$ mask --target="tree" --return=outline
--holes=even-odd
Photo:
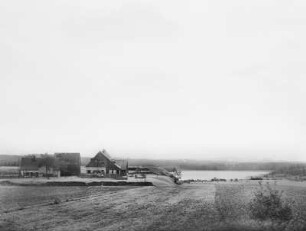
[[[50,170],[51,168],[54,169],[55,167],[55,161],[54,157],[47,154],[44,154],[41,159],[39,166],[40,167],[45,167],[46,169],[45,176],[48,177],[49,177]]]

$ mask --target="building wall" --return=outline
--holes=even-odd
[[[104,167],[86,167],[86,172],[87,174],[91,174],[95,172],[95,171],[99,171],[102,172],[103,171],[105,175],[106,171],[106,168]]]
[[[80,175],[81,171],[81,162],[80,153],[55,153],[54,155],[56,162],[57,166],[58,166],[62,176],[67,176]]]
[[[42,167],[41,167],[37,170],[21,170],[20,172],[20,176],[25,177],[25,176],[38,177],[50,176],[55,177],[60,177],[60,171],[56,170],[55,170],[51,168],[47,171],[47,176],[46,173],[46,167],[44,166]]]
[[[40,167],[38,171],[39,173],[39,175],[41,175],[45,176],[46,174],[47,171],[47,174],[53,176],[60,177],[60,171],[53,168],[49,168],[46,172],[46,166],[41,166],[43,167]]]

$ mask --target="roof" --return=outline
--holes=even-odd
[[[80,162],[81,156],[80,158],[80,153],[54,153],[54,157],[57,159],[59,159],[67,161],[72,162],[72,161],[76,163],[79,162]]]
[[[22,157],[21,160],[20,170],[27,170],[38,171],[39,167],[40,159],[35,157],[36,156],[29,156],[25,157]]]
[[[50,155],[29,155],[31,156],[26,156],[21,158],[20,169],[20,170],[27,171],[38,171],[40,167],[46,166],[47,165],[54,170],[59,170],[58,166],[54,163],[54,157]],[[47,158],[49,159],[46,159]]]
[[[123,170],[127,170],[128,163],[127,160],[116,160],[112,159],[110,155],[105,151],[107,150],[101,150],[103,151],[99,151],[94,158],[91,158],[90,162],[85,166],[88,167],[105,167],[105,163],[104,161],[106,158],[108,162],[109,161],[113,167]]]
[[[80,153],[68,153],[62,152],[61,152],[54,153],[54,156],[62,156],[60,155],[65,156],[72,156],[72,157],[76,156],[76,157],[80,156]]]
[[[96,157],[91,158],[90,162],[85,166],[88,167],[105,167],[105,164],[104,159],[105,157],[108,161],[112,162],[112,161],[108,153],[107,154],[105,150],[101,151],[100,151],[94,156]]]
[[[117,165],[117,167],[118,167],[122,170],[127,170],[128,168],[128,161],[126,160],[115,160],[115,165]]]
[[[103,148],[102,153],[100,150],[101,153],[111,161],[112,161],[112,159],[109,153],[104,149]]]

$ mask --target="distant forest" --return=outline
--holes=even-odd
[[[240,162],[218,161],[190,160],[165,160],[143,159],[128,159],[129,166],[148,166],[171,167],[178,167],[182,170],[267,170],[291,174],[306,174],[306,163],[294,162]],[[20,166],[21,155],[0,155],[0,166]],[[81,165],[84,166],[90,161],[90,157],[81,157]]]
[[[21,162],[22,155],[0,155],[0,166],[19,166],[20,164],[20,160]]]
[[[129,166],[138,165],[146,166],[153,165],[164,167],[175,166],[179,167],[183,170],[242,170],[265,170],[278,171],[284,169],[294,169],[304,167],[306,167],[306,163],[294,162],[240,162],[218,161],[191,160],[161,160],[139,159],[129,159]]]

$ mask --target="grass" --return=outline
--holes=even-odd
[[[93,196],[102,192],[112,192],[117,191],[122,189],[122,187],[73,187],[75,186],[69,187],[36,187],[32,186],[28,187],[18,186],[0,186],[0,213],[8,213],[8,212],[27,208],[29,207],[42,206],[57,203],[54,201],[74,201],[79,200],[83,198],[88,198],[89,196]]]
[[[255,193],[261,192],[262,189],[258,186],[253,184],[241,184],[237,186],[225,184],[223,185],[217,185],[215,205],[220,217],[221,224],[225,227],[234,227],[238,230],[244,230],[243,226],[249,227],[245,230],[305,230],[306,226],[306,217],[305,211],[306,201],[301,201],[306,196],[302,194],[300,186],[295,187],[283,185],[275,185],[272,190],[274,194],[280,191],[278,190],[283,190],[284,198],[282,198],[283,202],[289,202],[285,205],[289,205],[293,212],[293,219],[270,219],[274,216],[269,216],[270,214],[275,215],[270,211],[274,208],[269,206],[269,214],[264,214],[267,216],[263,219],[254,218],[253,210],[251,205],[257,194]],[[305,195],[305,186],[302,187]],[[259,210],[257,206],[256,213]],[[296,203],[296,201],[300,201],[300,203]],[[282,194],[276,194],[280,196]]]
[[[2,199],[1,206],[9,207],[14,200],[9,198],[16,198],[22,210],[17,209],[6,213],[1,213],[0,224],[6,224],[14,230],[117,230],[274,230],[306,230],[306,202],[305,198],[306,184],[299,182],[292,182],[280,181],[275,187],[279,190],[283,190],[283,199],[295,201],[292,205],[293,219],[283,224],[275,224],[268,219],[263,221],[253,218],[250,214],[250,208],[249,204],[259,187],[257,181],[233,182],[211,182],[203,184],[184,184],[179,186],[172,184],[160,183],[158,187],[61,187],[42,192],[49,187],[25,187],[0,186],[0,197],[6,194],[6,200]],[[21,206],[28,200],[32,206]],[[36,196],[45,193],[45,198]],[[40,205],[47,200],[50,204]],[[27,193],[17,191],[28,189]],[[15,189],[10,191],[10,187]],[[160,179],[156,178],[156,182]]]

